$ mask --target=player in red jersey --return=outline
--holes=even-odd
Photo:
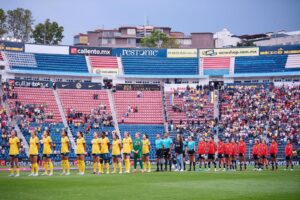
[[[257,170],[259,166],[259,145],[258,140],[255,140],[255,141],[254,145],[252,149],[252,153],[255,165],[254,166],[254,170]]]
[[[207,147],[205,139],[200,138],[198,145],[198,149],[199,161],[199,167],[201,171],[202,164],[202,162],[206,170],[206,163],[205,159],[206,151],[206,145]]]
[[[230,155],[231,155],[232,147],[231,142],[230,144],[229,139],[226,139],[226,143],[224,145],[225,158],[226,168],[227,172],[230,167],[230,169],[232,168],[231,165],[232,165]]]
[[[293,145],[291,143],[290,138],[289,140],[288,138],[287,143],[285,147],[286,164],[286,169],[284,170],[287,170],[289,166],[290,163],[291,166],[291,170],[293,170],[292,155],[293,157]]]
[[[272,168],[273,171],[274,169],[274,163],[277,171],[278,169],[277,157],[278,153],[278,145],[274,138],[273,137],[272,142],[270,145],[270,153]]]
[[[246,144],[243,139],[244,138],[240,138],[240,140],[238,144],[239,159],[240,165],[240,171],[242,171],[242,167],[244,164],[244,170],[246,170]]]
[[[208,156],[208,170],[210,170],[210,167],[211,161],[214,165],[214,169],[216,172],[216,169],[215,154],[217,150],[217,146],[212,137],[210,137],[208,144],[207,142]]]
[[[236,157],[238,151],[238,147],[237,144],[236,144],[234,139],[232,137],[231,143],[232,147],[231,152],[231,158],[232,166],[232,170],[236,171],[237,170],[237,166]]]
[[[268,169],[268,158],[267,160],[268,152],[268,147],[265,140],[262,140],[261,147],[261,159],[262,169],[263,169],[265,165],[266,169]]]
[[[225,146],[222,139],[220,138],[219,140],[217,149],[218,153],[218,157],[219,169],[221,169],[222,168],[222,164],[223,166],[223,171],[225,171],[225,162],[224,157],[225,151],[224,153],[225,149]]]
[[[263,164],[262,151],[263,147],[262,140],[258,140],[258,158],[259,156],[258,165],[258,169],[260,172],[263,168]]]

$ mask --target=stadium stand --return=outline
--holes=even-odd
[[[22,114],[24,119],[33,122],[61,122],[61,118],[52,89],[44,88],[34,88],[16,87],[10,91],[14,94],[9,100],[10,107],[14,113]]]
[[[207,120],[213,119],[213,103],[209,100],[211,94],[208,88],[198,90],[194,88],[190,88],[183,91],[165,92],[166,96],[167,116],[169,123],[171,120],[173,124],[179,124],[180,122],[186,124],[193,121],[197,124],[198,119],[202,124]]]
[[[35,70],[48,71],[71,72],[84,73],[88,73],[88,71],[86,63],[85,56],[77,55],[70,55],[40,54],[22,53],[18,53],[6,52],[11,68],[17,70]]]
[[[89,60],[92,67],[95,68],[118,68],[118,66],[117,57],[107,56],[89,56]]]
[[[292,71],[296,69],[291,69],[285,68],[286,63],[287,59],[287,55],[266,55],[264,56],[254,56],[236,57],[235,60],[235,73],[256,73],[275,72]]]
[[[198,59],[196,58],[151,58],[129,57],[122,57],[122,62],[124,70],[124,74],[133,75],[197,75],[199,74],[198,63]]]
[[[6,52],[5,53],[7,56],[10,67],[18,69],[29,69],[33,68],[36,69],[37,67],[37,63],[34,54],[30,53],[26,53]]]
[[[219,57],[217,58],[202,58],[202,66],[204,71],[204,75],[209,75],[218,76],[226,74],[229,74],[230,62],[230,57]]]
[[[117,118],[119,123],[134,124],[163,124],[163,111],[162,96],[161,91],[142,91],[140,97],[138,97],[138,91],[125,91],[117,90],[114,94],[114,101],[117,114]]]
[[[109,103],[108,95],[106,90],[87,90],[65,89],[58,89],[58,93],[62,104],[64,108],[65,114],[69,122],[73,121],[74,122],[87,122],[87,117],[91,120],[101,121],[105,121],[111,114]]]

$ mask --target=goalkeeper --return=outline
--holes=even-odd
[[[134,160],[134,171],[132,172],[136,173],[137,166],[137,162],[139,162],[140,168],[142,173],[144,173],[143,167],[143,163],[141,157],[142,159],[142,140],[140,138],[140,133],[136,133],[135,136],[135,138],[133,142],[133,146]]]

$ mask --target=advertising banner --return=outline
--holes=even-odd
[[[300,45],[287,45],[283,46],[264,46],[260,47],[260,55],[273,55],[296,54],[300,54]]]
[[[133,91],[159,91],[160,89],[160,85],[143,84],[120,84],[116,85],[116,90]]]
[[[113,50],[113,54],[114,56],[125,57],[166,57],[167,53],[167,50],[165,49],[158,49],[144,48],[138,49],[140,48],[116,48],[114,49]]]
[[[112,48],[100,47],[94,47],[76,46],[70,46],[69,49],[69,54],[72,55],[85,55],[102,56],[111,56],[112,54]]]
[[[3,51],[11,51],[24,52],[24,43],[17,42],[13,42],[0,40],[0,50]]]
[[[25,52],[30,53],[38,53],[53,54],[68,55],[69,53],[69,46],[52,45],[48,45],[32,44],[25,44]]]
[[[198,54],[197,56],[197,49],[167,49],[167,57],[170,58],[197,58]]]
[[[112,76],[118,75],[118,68],[95,68],[95,67],[92,69],[93,73],[98,74]]]
[[[199,56],[202,57],[229,57],[248,56],[258,56],[259,54],[259,48],[257,47],[248,47],[246,48],[231,48],[213,49],[200,49],[199,52]]]
[[[60,89],[80,89],[97,90],[101,90],[102,88],[102,84],[100,83],[83,82],[56,82],[56,87]]]
[[[49,81],[42,81],[26,80],[10,80],[9,82],[13,84],[14,84],[15,87],[24,87],[41,88],[48,88],[52,87],[52,86]]]

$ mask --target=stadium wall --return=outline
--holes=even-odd
[[[32,53],[36,53],[53,54],[59,54],[68,55],[69,53],[69,46],[57,46],[43,45],[29,44],[25,44],[25,52]]]

